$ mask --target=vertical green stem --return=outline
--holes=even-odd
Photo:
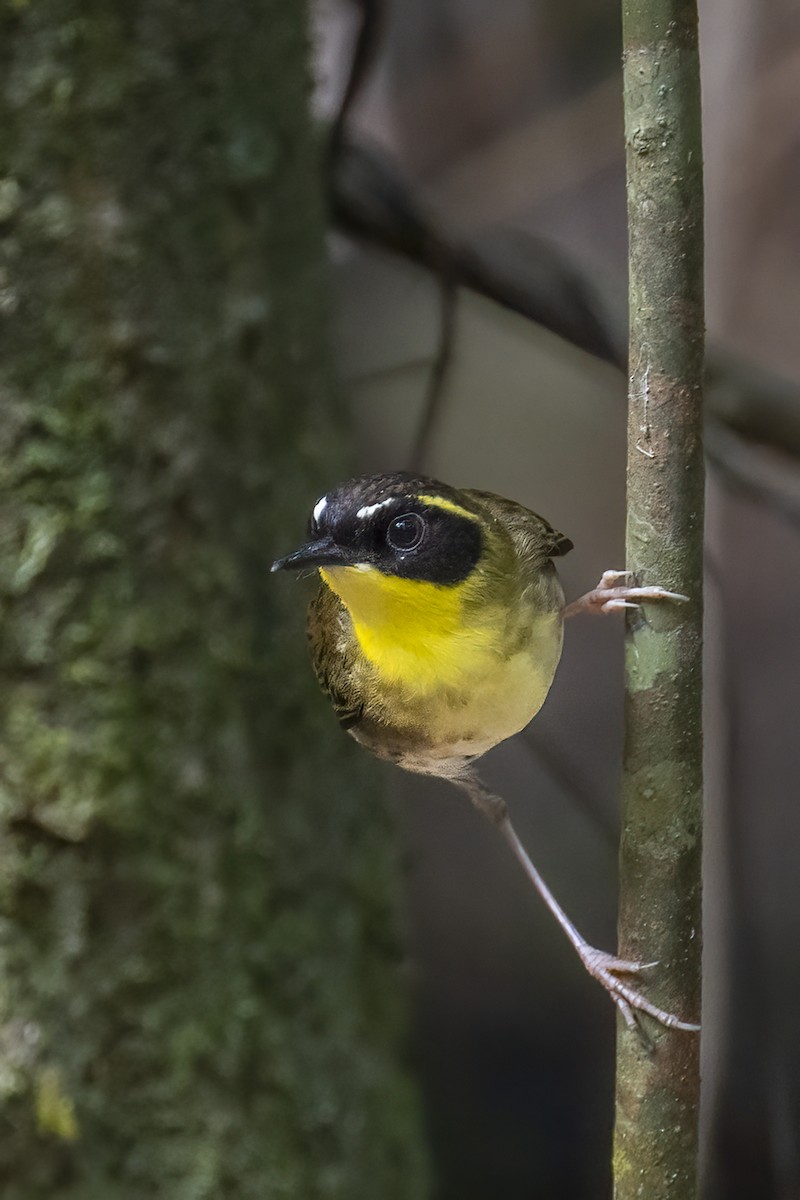
[[[625,107],[630,247],[630,388],[629,395],[627,564],[642,581],[688,594],[689,605],[652,607],[631,617],[626,658],[626,722],[619,942],[621,956],[660,963],[652,985],[657,1003],[688,1020],[699,1018],[701,933],[702,728],[701,723],[703,472],[701,396],[704,353],[701,124],[696,0],[623,0]],[[615,1200],[689,1200],[696,1195],[699,1038],[690,1034],[655,1028],[652,1054],[634,1034],[619,1028],[615,1161]]]

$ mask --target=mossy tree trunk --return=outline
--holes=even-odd
[[[654,997],[659,1004],[688,1021],[699,1020],[701,936],[702,720],[702,582],[704,483],[702,427],[702,386],[704,351],[703,288],[703,196],[696,0],[623,0],[625,110],[630,248],[630,390],[629,395],[627,564],[646,584],[659,584],[691,597],[686,606],[656,606],[629,621],[619,942],[625,959],[658,960]],[[635,1034],[619,1028],[614,1184],[616,1200],[689,1200],[697,1194],[697,1124],[699,1093],[699,1038],[692,1034],[656,1028],[652,1053]]]
[[[0,388],[2,670],[0,760],[2,975],[0,990],[0,1190],[6,1200],[136,1198],[270,1200],[417,1198],[422,1185],[414,1095],[395,1059],[402,1032],[391,830],[368,764],[338,733],[305,661],[302,589],[268,577],[270,560],[301,537],[308,503],[342,471],[342,435],[329,390],[318,159],[307,112],[307,46],[303,6],[271,0],[132,0],[9,0],[0,13],[0,303],[4,330]]]

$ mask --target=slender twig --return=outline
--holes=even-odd
[[[623,0],[626,147],[628,176],[630,337],[627,564],[643,584],[658,584],[692,597],[690,605],[651,607],[646,622],[629,623],[626,663],[626,721],[620,899],[620,954],[627,958],[660,961],[654,999],[688,1020],[698,1019],[700,1003],[700,862],[702,806],[702,559],[704,474],[702,429],[703,319],[702,166],[696,0]],[[654,1028],[652,1054],[621,1025],[618,1038],[617,1106],[614,1159],[616,1200],[693,1200],[697,1193],[697,1117],[699,1097],[699,1038]]]
[[[455,285],[446,276],[442,276],[440,282],[440,322],[439,339],[435,357],[431,366],[421,418],[419,423],[411,456],[411,470],[422,471],[429,454],[431,442],[441,416],[444,403],[444,386],[452,357],[454,343],[457,307],[457,291]]]

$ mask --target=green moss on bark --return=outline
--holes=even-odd
[[[0,304],[5,332],[0,379],[0,604],[2,608],[0,777],[2,948],[0,995],[0,1188],[7,1199],[169,1196],[170,1200],[419,1197],[422,1177],[414,1094],[396,1060],[404,1026],[391,828],[370,764],[341,738],[314,686],[304,655],[303,591],[268,580],[270,559],[297,539],[309,501],[343,469],[342,434],[329,389],[317,152],[308,122],[304,12],[274,0],[101,2],[7,3],[0,12]]]

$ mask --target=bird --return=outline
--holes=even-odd
[[[667,1027],[692,1032],[700,1028],[650,1002],[631,981],[652,964],[624,960],[590,945],[566,914],[536,868],[514,828],[505,801],[485,787],[474,765],[488,750],[524,729],[541,708],[554,678],[562,650],[564,620],[581,611],[612,612],[650,602],[683,602],[687,597],[655,586],[636,586],[626,571],[606,571],[596,587],[567,606],[554,561],[573,549],[573,543],[540,516],[520,504],[485,490],[456,488],[428,476],[402,471],[361,476],[342,483],[314,502],[305,545],[272,563],[272,571],[314,570],[319,584],[309,606],[307,630],[314,671],[344,730],[371,753],[411,772],[443,778],[460,788],[503,837],[591,975],[606,989],[629,1028],[641,1029],[641,1013]]]

